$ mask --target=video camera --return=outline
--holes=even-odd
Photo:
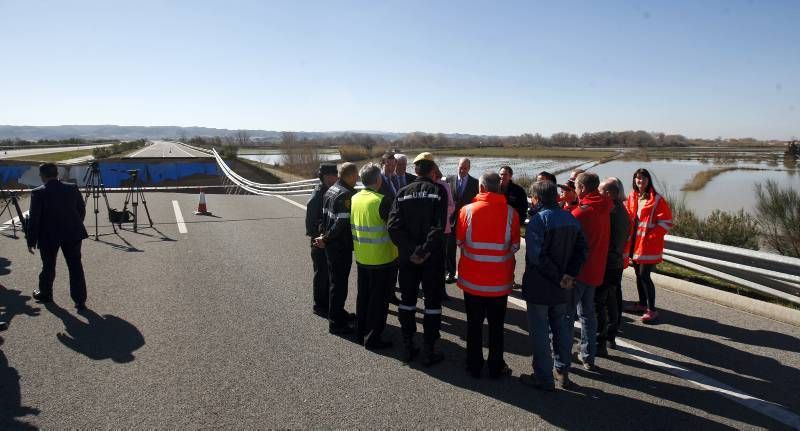
[[[132,223],[134,219],[134,215],[131,211],[125,210],[119,211],[113,208],[108,208],[109,214],[109,222],[113,224],[121,225],[123,223]]]

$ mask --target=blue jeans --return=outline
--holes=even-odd
[[[550,384],[554,382],[552,371],[553,367],[560,371],[568,371],[571,358],[572,330],[573,323],[568,314],[568,304],[544,305],[527,302],[527,314],[529,326],[529,332],[533,348],[533,364],[534,374],[540,383]],[[549,332],[552,332],[552,352],[550,345]]]
[[[573,291],[573,304],[574,308],[570,312],[572,315],[571,321],[577,320],[575,316],[580,319],[581,325],[580,359],[585,362],[594,363],[597,350],[597,320],[594,301],[595,291],[595,287],[576,281],[576,285]]]

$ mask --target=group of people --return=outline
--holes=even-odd
[[[617,178],[600,179],[595,173],[575,169],[564,184],[558,184],[555,175],[541,171],[528,191],[513,182],[513,169],[507,165],[476,178],[470,175],[470,159],[460,159],[457,173],[444,178],[432,154],[426,151],[413,158],[415,176],[407,172],[407,156],[386,152],[379,163],[368,163],[359,170],[355,164],[321,165],[319,172],[320,181],[307,205],[306,224],[314,270],[313,286],[314,312],[328,319],[331,334],[355,334],[356,340],[369,349],[385,349],[393,345],[383,337],[390,303],[396,304],[402,333],[404,361],[411,362],[420,352],[415,342],[417,302],[420,289],[424,298],[423,319],[423,365],[430,366],[444,360],[437,348],[443,302],[448,298],[444,284],[455,283],[463,292],[467,323],[466,371],[479,379],[485,366],[491,379],[512,374],[504,359],[503,329],[508,297],[519,286],[526,302],[530,336],[533,347],[533,373],[520,375],[523,383],[548,391],[569,386],[574,321],[581,320],[579,358],[585,370],[596,371],[595,358],[608,356],[608,348],[614,348],[622,311],[621,279],[625,266],[634,266],[640,300],[631,307],[645,324],[656,320],[655,289],[650,274],[661,258],[665,235],[673,223],[668,203],[654,189],[651,175],[645,168],[634,172],[631,192],[626,198],[622,182]],[[357,297],[355,314],[344,311],[353,256],[357,267]],[[521,248],[521,226],[525,226],[525,270],[519,285],[515,282],[516,254]],[[489,356],[483,359],[482,325],[488,319]],[[355,190],[359,178],[364,189]],[[395,297],[395,286],[399,286],[400,298]]]

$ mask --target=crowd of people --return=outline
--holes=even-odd
[[[478,179],[470,175],[470,159],[460,159],[456,173],[444,178],[431,152],[420,153],[413,161],[415,176],[407,172],[407,156],[387,151],[378,163],[367,163],[359,169],[354,163],[320,166],[319,182],[307,206],[306,233],[310,240],[313,269],[313,312],[327,319],[331,334],[354,334],[356,341],[371,350],[389,348],[393,344],[383,337],[390,303],[396,305],[402,336],[403,360],[411,363],[420,352],[415,341],[417,302],[420,291],[424,297],[422,363],[429,367],[443,360],[443,354],[437,349],[443,302],[449,299],[444,285],[454,282],[462,290],[467,320],[466,372],[479,379],[485,367],[491,379],[512,374],[504,359],[503,329],[509,294],[519,287],[527,304],[528,328],[533,349],[533,373],[520,375],[521,382],[546,391],[569,387],[574,321],[581,320],[581,330],[578,357],[585,370],[596,371],[596,360],[615,348],[622,310],[622,272],[630,264],[635,270],[639,301],[630,307],[646,324],[656,321],[655,288],[650,273],[661,260],[665,235],[673,225],[670,209],[664,198],[654,190],[651,174],[645,169],[635,171],[627,199],[622,181],[614,177],[601,180],[595,173],[575,169],[562,185],[552,173],[540,172],[528,191],[514,183],[511,166],[484,172]],[[357,268],[357,297],[355,314],[344,310],[353,257]],[[520,284],[515,283],[516,253],[521,249],[523,225],[525,229],[525,268]],[[488,358],[483,358],[482,329],[484,320],[488,321]],[[359,179],[364,189],[355,189]]]

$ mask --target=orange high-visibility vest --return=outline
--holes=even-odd
[[[664,245],[664,237],[672,227],[673,223],[672,214],[668,204],[662,196],[653,191],[641,210],[641,218],[637,219],[639,199],[639,192],[635,190],[629,194],[626,204],[626,208],[629,214],[633,228],[625,249],[626,257],[638,264],[656,264],[662,262]]]
[[[464,206],[460,211],[456,228],[456,240],[462,251],[458,266],[458,278],[457,285],[464,291],[473,295],[493,297],[511,294],[514,279],[515,259],[514,255],[520,246],[520,232],[519,217],[516,211],[506,203],[505,195],[497,193],[479,193],[471,204]]]

